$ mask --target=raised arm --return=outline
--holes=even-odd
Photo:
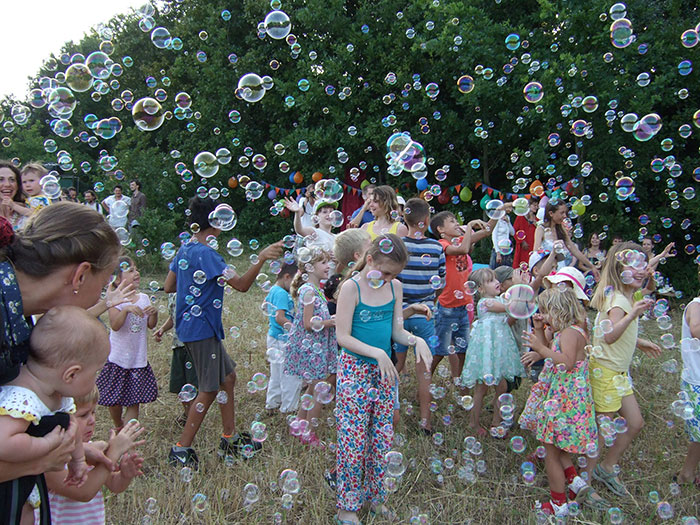
[[[305,237],[314,233],[313,228],[305,227],[302,224],[301,220],[304,211],[301,205],[289,197],[285,197],[284,200],[285,205],[290,211],[294,213],[294,228],[296,233],[301,236]]]

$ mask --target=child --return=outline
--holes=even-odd
[[[604,458],[598,463],[599,455],[588,460],[586,469],[590,476],[606,485],[615,494],[622,497],[628,496],[627,489],[618,477],[616,466],[633,439],[640,433],[644,422],[631,385],[629,370],[636,346],[651,357],[659,357],[662,351],[656,344],[638,337],[639,316],[653,304],[653,300],[645,299],[632,303],[633,292],[641,287],[646,276],[646,259],[639,245],[631,242],[625,242],[614,246],[603,264],[600,280],[591,300],[591,307],[598,311],[595,321],[593,345],[601,350],[591,356],[590,361],[592,391],[598,422],[603,417],[612,418],[618,413],[627,421],[627,431],[617,435]]]
[[[294,213],[294,227],[297,234],[308,239],[306,243],[309,247],[317,247],[326,251],[332,253],[335,237],[331,230],[335,226],[341,226],[338,224],[334,225],[332,221],[332,213],[337,209],[338,203],[325,200],[317,200],[313,206],[312,226],[306,227],[302,224],[302,216],[304,211],[301,205],[292,199],[285,197],[284,201],[287,208]],[[340,217],[342,220],[342,213]]]
[[[335,268],[335,273],[329,277],[324,286],[324,293],[328,301],[328,307],[331,315],[335,315],[336,311],[336,303],[338,288],[341,281],[345,278],[346,274],[352,271],[355,264],[361,259],[371,243],[370,235],[364,230],[358,229],[348,229],[336,235],[333,251],[336,263]]]
[[[338,443],[337,454],[337,515],[334,522],[340,525],[359,524],[357,513],[365,502],[370,503],[370,513],[383,515],[394,522],[396,516],[384,506],[386,491],[384,484],[385,454],[390,450],[393,437],[392,416],[394,385],[399,375],[390,358],[392,340],[405,346],[416,346],[416,359],[425,370],[429,370],[432,357],[426,342],[405,330],[402,325],[402,284],[395,278],[406,264],[408,253],[401,239],[397,235],[388,234],[375,239],[356,269],[358,273],[343,283],[340,290],[337,321],[338,341],[342,348],[337,381],[338,385],[336,410]]]
[[[105,453],[115,464],[119,463],[119,471],[112,472],[103,464],[97,465],[88,472],[86,483],[78,487],[63,484],[64,472],[49,472],[45,474],[49,495],[52,525],[104,525],[106,521],[104,499],[101,487],[106,486],[112,493],[121,493],[128,487],[132,479],[143,474],[140,470],[144,460],[138,453],[127,453],[134,447],[143,444],[145,440],[135,441],[145,431],[135,419],[128,422],[118,434],[113,433],[108,443],[100,442],[101,446],[106,447]],[[95,386],[92,392],[85,396],[75,398],[76,409],[75,416],[79,428],[78,437],[84,443],[90,442],[95,428],[95,412],[99,393]]]
[[[374,218],[374,220],[363,225],[362,229],[366,230],[369,234],[372,240],[383,234],[396,234],[402,237],[408,235],[408,230],[406,226],[400,222],[400,217],[399,206],[395,190],[390,186],[384,185],[374,188],[370,201],[369,208]]]
[[[93,389],[97,372],[103,365],[109,352],[109,340],[102,324],[83,309],[72,306],[62,306],[53,308],[40,318],[30,337],[30,350],[26,365],[21,367],[18,377],[0,388],[0,460],[8,462],[23,462],[48,454],[61,439],[69,424],[69,414],[75,411],[73,397],[85,396]],[[27,476],[0,484],[0,507],[4,513],[5,524],[31,523],[33,511],[30,504],[25,504],[36,485],[38,492],[40,519],[41,524],[49,523],[49,507],[44,475]],[[76,439],[76,445],[68,465],[68,474],[61,476],[60,480],[79,487],[85,482],[88,470],[81,440]],[[37,504],[36,498],[32,498],[33,504]]]
[[[461,374],[466,350],[468,343],[470,322],[473,318],[473,302],[471,293],[465,287],[471,273],[473,264],[469,254],[474,243],[488,236],[489,225],[477,219],[468,223],[465,230],[460,226],[456,217],[450,212],[444,211],[435,215],[431,221],[430,227],[444,249],[446,268],[444,288],[439,296],[435,321],[435,331],[439,340],[434,357],[431,371],[432,375],[444,356],[448,357],[453,380],[457,381]],[[476,232],[472,231],[476,225],[480,229]]]
[[[237,453],[245,444],[251,444],[251,440],[245,435],[233,435],[235,428],[234,406],[235,364],[228,355],[223,345],[224,333],[222,321],[222,305],[225,283],[242,292],[248,291],[266,261],[282,257],[282,241],[265,248],[258,255],[258,259],[243,276],[239,276],[227,266],[222,256],[209,246],[208,239],[218,237],[222,230],[209,224],[209,216],[216,208],[216,202],[210,198],[192,197],[188,205],[190,226],[194,233],[191,239],[181,247],[171,263],[163,288],[166,293],[177,292],[176,317],[175,324],[178,337],[185,345],[191,355],[199,386],[199,392],[192,402],[196,410],[189,410],[187,421],[179,441],[171,448],[168,458],[172,466],[198,466],[198,458],[192,446],[193,441],[209,408],[216,398],[220,387],[226,394],[225,403],[219,403],[221,412],[223,429],[219,449],[223,456]],[[194,297],[190,288],[198,290],[198,296]]]
[[[317,384],[335,374],[337,366],[337,344],[335,332],[335,318],[330,315],[327,305],[327,300],[320,288],[320,281],[328,278],[330,267],[331,255],[322,250],[314,249],[310,260],[304,264],[304,269],[297,272],[291,284],[291,295],[297,302],[296,313],[285,350],[284,374],[294,376],[307,385],[297,417],[290,425],[290,432],[303,442],[317,448],[321,443],[312,428],[320,414],[322,404],[314,399],[315,388]]]
[[[685,421],[685,428],[690,441],[686,458],[681,470],[673,480],[679,483],[694,483],[696,488],[700,488],[700,476],[696,476],[697,467],[700,462],[700,316],[700,297],[696,297],[689,303],[684,312],[681,337],[681,351],[684,365],[681,380],[681,389],[686,395],[692,409],[692,416]],[[700,279],[700,268],[697,275]]]
[[[489,386],[495,386],[495,396],[491,432],[494,437],[502,437],[497,429],[501,422],[500,407],[497,399],[501,394],[506,392],[507,380],[513,381],[515,377],[523,377],[525,373],[518,351],[517,344],[512,332],[507,323],[508,317],[503,298],[499,296],[500,285],[493,270],[486,268],[482,268],[472,273],[471,280],[476,284],[479,297],[477,308],[477,319],[472,327],[460,384],[470,388],[475,387],[469,425],[480,436],[485,436],[488,432],[479,424],[483,399]]]
[[[183,387],[188,384],[198,388],[197,376],[193,364],[192,358],[184,344],[180,341],[175,333],[172,338],[172,353],[170,373],[169,390],[171,393],[178,394],[182,391]],[[161,342],[163,334],[173,328],[174,324],[176,304],[176,294],[171,292],[168,296],[168,304],[169,316],[165,323],[157,330],[154,333],[155,342]],[[187,419],[188,412],[191,406],[191,401],[181,400],[185,412],[179,416],[176,421],[180,426],[184,426]]]
[[[31,213],[35,211],[51,204],[51,200],[47,196],[43,194],[42,186],[40,182],[43,177],[48,174],[48,170],[41,164],[36,162],[32,162],[23,166],[21,172],[21,190],[26,196],[26,202]]]
[[[573,494],[582,496],[588,492],[585,482],[578,475],[569,454],[591,454],[597,451],[597,434],[586,352],[587,334],[585,328],[585,311],[573,290],[550,288],[538,297],[540,312],[555,331],[554,341],[551,348],[542,336],[541,330],[522,334],[526,344],[532,349],[523,355],[522,361],[526,366],[544,358],[547,364],[538,382],[533,388],[519,420],[520,426],[534,432],[537,440],[543,443],[546,451],[545,464],[550,490],[550,500],[541,505],[537,501],[536,506],[546,515],[566,516],[568,512],[566,489],[568,483]]]
[[[430,206],[425,200],[414,198],[407,201],[404,218],[408,227],[408,235],[402,239],[408,253],[408,261],[398,276],[404,290],[403,307],[404,327],[410,332],[428,342],[433,351],[437,344],[434,321],[431,317],[436,298],[444,286],[445,268],[445,256],[442,246],[438,241],[424,237],[430,223]],[[432,434],[430,405],[431,401],[430,388],[430,369],[426,369],[423,362],[416,360],[416,371],[420,409],[421,427],[426,434]],[[397,360],[396,369],[401,372],[405,364],[407,347],[399,344],[396,348]]]
[[[496,220],[491,232],[492,244],[492,249],[490,259],[489,266],[492,270],[501,265],[510,266],[513,264],[513,250],[511,238],[515,235],[515,231],[508,214],[504,214],[503,216]]]
[[[284,327],[294,319],[294,303],[289,293],[292,281],[297,271],[297,264],[291,264],[283,264],[277,277],[276,284],[272,286],[265,299],[265,303],[269,309],[269,328],[267,336],[267,353],[270,364],[270,372],[267,390],[266,407],[268,411],[279,409],[283,414],[295,411],[298,405],[302,383],[300,378],[284,374],[284,347],[288,337],[289,327]]]
[[[125,303],[109,308],[108,313],[111,327],[110,338],[111,348],[109,358],[97,379],[97,385],[100,393],[99,404],[108,407],[117,433],[123,426],[125,421],[139,418],[139,404],[153,402],[158,394],[156,378],[147,359],[147,330],[156,327],[158,313],[147,294],[137,292]],[[132,284],[137,290],[140,282],[140,275],[131,258],[122,255],[119,260],[115,278],[112,284],[113,288],[122,283]]]

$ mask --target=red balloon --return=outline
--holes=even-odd
[[[450,195],[448,190],[444,189],[438,197],[438,202],[443,205],[448,203],[450,200]]]

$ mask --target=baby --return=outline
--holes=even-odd
[[[17,378],[0,388],[0,460],[8,462],[26,462],[46,455],[59,444],[70,423],[70,414],[75,412],[73,397],[86,396],[94,388],[96,375],[104,364],[109,353],[109,338],[106,330],[100,322],[81,308],[70,306],[54,307],[40,318],[31,335],[29,355]],[[41,474],[36,476],[27,476],[0,484],[0,507],[11,513],[8,523],[33,523],[33,512],[31,507],[44,502],[42,513],[48,510],[45,477]],[[68,467],[65,483],[80,486],[86,481],[88,471],[82,441],[78,436]]]

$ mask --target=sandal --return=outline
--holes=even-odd
[[[629,493],[623,483],[618,479],[617,474],[608,472],[599,464],[597,464],[592,472],[593,478],[601,482],[612,492],[616,495],[622,497],[628,497]]]
[[[594,510],[603,511],[607,511],[611,506],[605,499],[598,495],[596,491],[589,484],[579,490],[578,494],[576,496],[575,501],[580,504],[588,507]]]

